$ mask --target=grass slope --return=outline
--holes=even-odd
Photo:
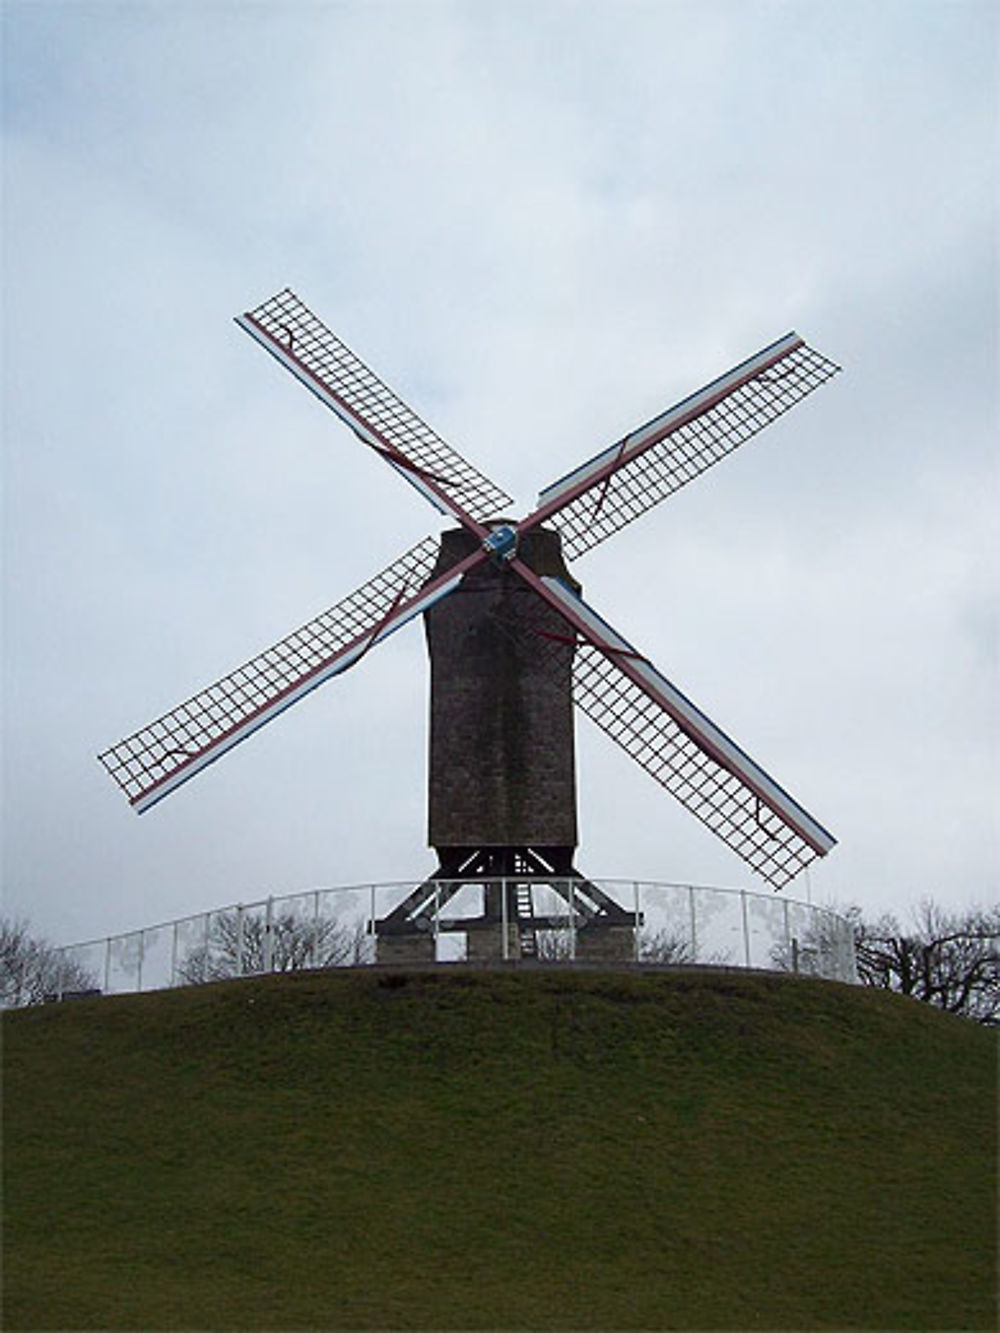
[[[884,993],[788,978],[712,973],[442,970],[432,973],[337,972],[262,979],[22,1011],[5,1016],[6,1328],[864,1329],[992,1329],[995,1270],[996,1039],[979,1027]]]

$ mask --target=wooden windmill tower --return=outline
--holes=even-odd
[[[571,897],[570,910],[594,954],[609,953],[634,918],[574,869],[577,834],[572,708],[574,703],[762,877],[779,889],[815,858],[829,852],[835,840],[816,820],[586,602],[566,566],[721,459],[836,373],[837,367],[790,333],[615,443],[542,492],[534,509],[519,521],[505,516],[513,501],[437,436],[291,292],[286,289],[236,321],[456,526],[424,540],[348,597],[188,701],[104,752],[99,759],[141,813],[330,677],[345,670],[396,629],[423,614],[431,662],[429,841],[440,859],[436,874],[376,925],[382,956],[429,956],[429,917],[469,883],[481,886],[481,912],[453,924],[493,952],[501,921],[518,951],[529,952],[537,925],[533,888],[542,882]]]

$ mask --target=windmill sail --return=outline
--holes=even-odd
[[[574,703],[655,779],[775,889],[780,889],[806,866],[835,845],[830,835],[813,835],[809,840],[761,799],[756,790],[759,780],[752,788],[735,767],[722,765],[677,719],[598,650],[588,645],[577,649],[574,667]],[[754,764],[757,778],[763,777],[771,791],[778,786]]]
[[[575,644],[573,678],[574,703],[650,774],[776,889],[782,887],[815,858],[825,855],[835,844],[835,838],[724,732],[562,581],[549,577],[534,577],[529,570],[527,577],[547,603],[562,610],[568,639]]]
[[[635,519],[727,455],[834,375],[841,368],[807,346],[799,336],[792,332],[636,430],[540,493],[537,508],[521,528],[551,519],[562,533],[564,555],[569,559],[582,554]]]
[[[449,446],[389,388],[288,288],[238,318],[236,322],[309,388],[365,442],[388,461],[440,511],[463,521],[481,523],[500,514],[513,500]]]
[[[141,813],[326,680],[353,664],[372,646],[452,590],[472,561],[466,561],[446,576],[427,583],[437,557],[438,541],[429,536],[345,599],[209,687],[97,757]]]

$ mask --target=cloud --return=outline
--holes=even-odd
[[[426,675],[420,630],[403,633],[140,820],[126,810],[91,756],[329,605],[435,527],[434,514],[232,326],[229,318],[288,282],[437,429],[528,507],[539,487],[792,326],[846,366],[844,376],[578,566],[592,601],[839,835],[842,844],[814,874],[813,891],[899,909],[926,892],[958,905],[995,887],[995,642],[996,222],[995,13],[990,5],[585,4],[383,4],[333,6],[9,4],[5,12],[6,668],[7,731],[5,888],[10,902],[63,940],[160,919],[262,891],[421,874],[433,864],[423,840]],[[599,873],[746,884],[744,868],[629,762],[580,724],[581,866]]]

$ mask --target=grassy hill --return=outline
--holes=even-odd
[[[340,972],[256,979],[143,996],[99,999],[5,1015],[6,1328],[13,1329],[387,1329],[977,1329],[994,1327],[996,1207],[996,1040],[984,1029],[892,995],[794,978],[695,972],[473,971],[458,968],[430,973]]]

